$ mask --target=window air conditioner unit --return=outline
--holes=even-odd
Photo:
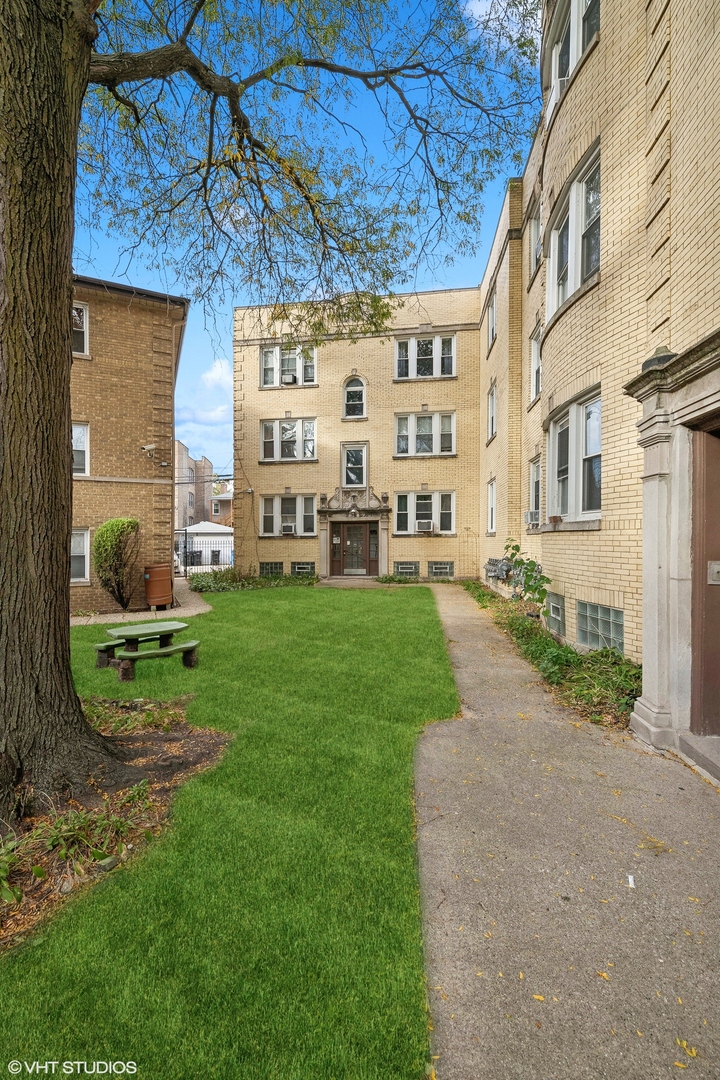
[[[416,522],[416,532],[421,533],[426,533],[431,534],[434,529],[434,523],[430,520],[422,520]]]
[[[525,512],[524,517],[525,524],[529,526],[539,526],[539,510],[530,510]]]
[[[296,383],[297,381],[296,375],[287,373],[281,375],[281,383],[284,385],[291,385]]]
[[[295,524],[282,524],[282,535],[294,535],[296,531],[296,527]]]

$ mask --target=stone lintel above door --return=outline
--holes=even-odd
[[[330,498],[325,494],[320,495],[317,511],[320,518],[341,517],[345,519],[389,517],[391,511],[388,494],[383,492],[380,498],[375,493],[373,488],[370,486],[362,489],[344,488],[337,487]]]

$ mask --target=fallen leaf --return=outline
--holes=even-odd
[[[492,932],[488,931],[484,933],[484,937],[487,938],[491,938],[492,936]]]
[[[643,1035],[643,1033],[637,1029],[636,1028],[636,1032],[639,1037],[642,1037]]]
[[[541,1022],[537,1021],[536,1022],[536,1027],[539,1029],[541,1029]]]
[[[610,981],[610,977],[606,972],[600,971],[596,971],[596,975],[597,975],[607,981]]]
[[[685,1069],[688,1067],[687,1064],[676,1061],[675,1060],[674,1065],[680,1068]]]
[[[535,1000],[543,1002],[545,1000],[544,996],[535,994],[537,995],[532,995]]]
[[[519,975],[519,977],[521,980],[524,979],[524,975],[523,972],[520,972]]]
[[[679,1004],[683,1004],[682,998],[678,997],[677,1000]]]
[[[693,896],[688,896],[688,898],[691,902],[700,903],[700,898],[692,897]]]

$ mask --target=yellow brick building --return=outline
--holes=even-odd
[[[478,572],[479,334],[479,291],[475,288],[406,295],[388,337],[368,336],[356,342],[329,340],[317,349],[284,343],[279,328],[264,324],[254,309],[237,309],[235,331],[235,515],[236,565],[266,573],[316,573],[322,576],[368,576],[395,573],[428,577],[476,576]]]
[[[481,575],[501,591],[509,591],[498,570],[508,536],[540,562],[551,581],[547,622],[554,633],[580,650],[613,646],[644,665],[643,690],[631,722],[640,737],[660,747],[678,747],[720,775],[720,674],[720,184],[720,87],[712,63],[720,45],[720,10],[715,0],[689,5],[676,0],[553,0],[544,4],[541,65],[544,108],[522,177],[510,180],[481,287],[408,297],[388,341],[330,342],[320,349],[307,387],[282,381],[282,344],[268,332],[249,333],[248,312],[239,311],[236,323],[236,507],[238,562],[285,569],[304,559],[323,576],[350,572],[343,559],[353,512],[378,521],[378,555],[365,574],[408,567],[428,577],[437,563],[451,563],[454,577]],[[306,463],[282,461],[282,419],[316,420],[317,447]],[[398,455],[398,439],[415,440],[434,415],[434,440],[446,414],[453,414],[452,453]],[[441,353],[445,337],[453,339],[453,377],[415,377],[419,343],[432,337]],[[355,498],[343,479],[344,446],[364,448],[369,503]],[[294,530],[284,535],[283,495],[316,499],[317,531],[302,538],[299,502]],[[355,423],[343,415],[343,396],[356,376],[367,411]],[[262,385],[265,348],[274,348],[278,384]],[[441,528],[440,493],[452,494],[452,530]],[[262,421],[279,425],[267,431],[271,464],[263,460]],[[422,525],[416,509],[432,502],[431,526]],[[263,533],[262,507],[276,535]],[[409,364],[409,377],[398,378],[399,363]]]
[[[141,522],[137,585],[131,608],[146,608],[142,578],[144,564],[173,563],[173,488],[174,388],[188,306],[188,300],[76,275],[73,308],[73,359],[71,381],[71,409],[73,448],[73,525],[71,555],[71,610],[115,611],[120,608],[96,582],[91,555],[92,538],[98,526],[113,517],[135,517]]]

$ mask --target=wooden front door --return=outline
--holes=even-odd
[[[331,526],[331,576],[378,576],[379,540],[379,522],[374,522],[333,522]]]
[[[720,442],[720,430],[712,433],[696,431],[693,436],[693,574],[691,731],[696,734],[720,736]]]

